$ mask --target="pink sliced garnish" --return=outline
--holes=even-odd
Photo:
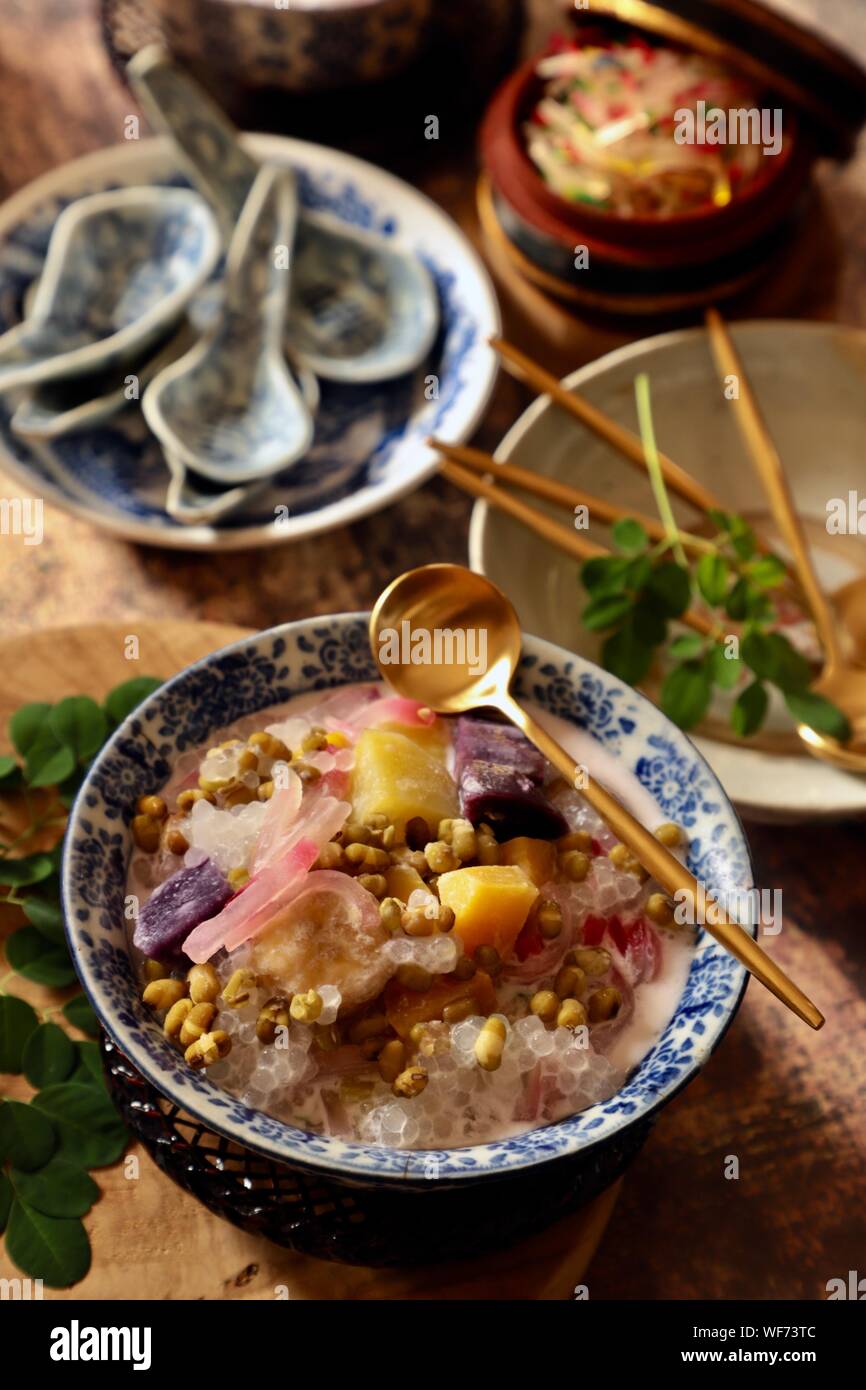
[[[357,722],[360,727],[371,728],[386,722],[400,723],[416,727],[429,727],[435,723],[437,715],[421,702],[403,697],[389,696],[382,698],[362,712]]]
[[[202,924],[191,933],[184,946],[185,954],[198,963],[210,959],[221,947],[231,951],[263,929],[306,885],[306,879],[321,850],[341,829],[351,809],[350,804],[336,799],[318,789],[302,801],[301,810],[278,843],[270,848],[268,863],[260,863],[258,854],[253,862],[253,875],[241,892],[233,897],[220,914]]]
[[[241,893],[235,895],[221,912],[196,928],[185,941],[183,949],[186,955],[197,964],[207,961],[222,948],[231,951],[262,929],[300,890],[320,851],[320,845],[309,839],[300,839],[283,857],[276,859],[252,878]]]
[[[268,865],[279,853],[296,821],[302,804],[303,784],[297,774],[289,768],[284,785],[276,787],[267,808],[256,846],[252,867],[253,874]]]
[[[276,823],[280,830],[279,837],[265,845],[261,837],[252,862],[253,877],[277,856],[281,856],[302,838],[314,841],[320,848],[337,834],[345,822],[351,808],[349,803],[335,799],[330,793],[330,787],[324,784],[329,780],[323,777],[313,790],[300,801],[296,816],[291,817],[291,805],[287,805],[286,816]],[[336,778],[343,778],[344,774],[336,773]],[[282,793],[275,792],[273,800]]]
[[[349,784],[349,772],[339,767],[333,767],[324,773],[319,784],[325,794],[339,799],[345,795]]]
[[[400,723],[416,727],[432,725],[436,719],[435,714],[418,701],[396,696],[382,696],[375,687],[356,688],[351,687],[328,693],[306,716],[311,722],[338,730],[351,736],[366,728],[373,728],[385,722]]]
[[[323,693],[322,698],[306,712],[305,716],[311,723],[340,729],[345,732],[351,731],[365,707],[380,700],[380,692],[374,687],[347,686]]]

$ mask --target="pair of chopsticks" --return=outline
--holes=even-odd
[[[550,479],[512,464],[497,462],[491,455],[469,446],[453,445],[433,438],[428,442],[444,457],[440,472],[463,491],[488,503],[526,525],[529,529],[574,559],[581,561],[612,554],[610,550],[547,516],[497,485],[502,481],[575,514],[575,508],[586,507],[591,515],[608,525],[627,517],[639,521],[653,541],[665,540],[666,532],[659,520],[630,509],[625,509],[576,487]],[[642,471],[647,471],[642,440],[584,399],[566,390],[557,379],[503,339],[491,339],[491,345],[525,379],[610,444]],[[658,455],[666,486],[699,510],[723,509],[717,498],[666,455]],[[713,635],[716,629],[711,619],[699,612],[689,609],[680,620],[703,635]],[[685,550],[700,551],[707,546],[703,539],[678,531],[678,539]]]
[[[534,473],[513,464],[497,462],[491,455],[467,446],[456,446],[432,438],[429,442],[444,458],[441,473],[462,490],[509,514],[569,556],[580,561],[611,554],[609,550],[529,506],[497,484],[503,482],[573,513],[577,507],[586,507],[594,517],[607,525],[628,517],[638,521],[652,540],[663,540],[667,534],[659,521],[634,510],[624,509],[580,489]],[[565,388],[558,379],[504,339],[491,338],[491,345],[516,375],[549,398],[646,474],[647,468],[642,439],[580,395]],[[666,455],[659,452],[659,465],[667,488],[702,513],[727,510],[719,498]],[[680,620],[705,636],[716,632],[713,623],[702,614],[690,609]],[[678,530],[678,540],[685,551],[699,552],[707,548],[706,540]],[[757,535],[758,547],[765,551],[770,547]]]
[[[529,507],[490,482],[481,481],[485,473],[572,512],[576,506],[586,506],[602,523],[610,524],[622,517],[634,517],[654,541],[664,538],[664,530],[656,518],[616,506],[588,493],[510,464],[498,463],[480,450],[463,448],[432,439],[431,443],[446,459],[441,472],[459,487],[506,512],[578,561],[611,552]],[[491,345],[518,377],[545,395],[646,474],[644,446],[640,438],[579,394],[565,389],[559,380],[503,338],[491,338]],[[659,453],[659,464],[667,488],[701,513],[728,510],[714,493],[666,455]],[[680,530],[680,542],[685,550],[706,550],[706,542]],[[756,534],[759,550],[770,550],[765,539]]]
[[[447,444],[434,438],[428,442],[443,456],[440,472],[464,492],[483,500],[526,525],[529,529],[573,558],[582,561],[612,554],[609,549],[583,536],[525,503],[484,476],[490,474],[531,494],[573,512],[575,507],[584,506],[599,519],[608,524],[627,517],[639,521],[653,540],[665,539],[664,529],[658,521],[641,513],[627,510],[573,487],[538,475],[514,465],[498,463],[491,455],[470,447]],[[695,610],[688,610],[679,620],[703,635],[713,635],[717,628],[708,617]],[[701,549],[701,539],[679,532],[679,539],[684,548]]]

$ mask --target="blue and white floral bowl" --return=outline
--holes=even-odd
[[[641,1145],[658,1111],[696,1075],[724,1034],[742,998],[746,980],[745,969],[702,931],[682,999],[661,1038],[617,1095],[569,1119],[504,1141],[434,1153],[399,1151],[317,1136],[247,1108],[199,1073],[190,1070],[142,1004],[131,969],[124,928],[125,874],[131,846],[129,826],[139,796],[163,786],[177,757],[237,719],[310,690],[377,678],[363,613],[286,624],[218,651],[169,681],[126,720],[97,758],[71,812],[62,875],[68,941],[81,981],[107,1033],[123,1054],[162,1094],[216,1132],[270,1158],[320,1172],[357,1187],[439,1191],[486,1178],[540,1178],[539,1165],[567,1163],[577,1186],[592,1195],[613,1180]],[[515,692],[585,729],[648,788],[666,816],[684,826],[690,838],[689,868],[716,891],[751,888],[751,866],[742,828],[717,779],[686,736],[644,698],[596,666],[538,638],[526,637]]]
[[[434,8],[433,0],[287,0],[267,5],[252,0],[152,0],[173,52],[217,91],[227,84],[278,88],[297,94],[385,80],[404,69],[424,46]]]

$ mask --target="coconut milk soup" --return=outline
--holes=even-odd
[[[615,1093],[675,1012],[695,945],[691,928],[674,925],[669,902],[584,802],[515,728],[475,717],[437,718],[423,707],[370,683],[307,696],[241,721],[205,748],[180,756],[169,784],[138,803],[127,888],[139,902],[132,943],[145,1001],[185,1060],[248,1105],[309,1130],[393,1147],[445,1148],[498,1139],[568,1116]],[[537,715],[580,762],[585,761],[667,845],[686,851],[681,828],[665,823],[652,797],[587,735],[536,709]]]

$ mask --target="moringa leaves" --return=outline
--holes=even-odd
[[[124,1150],[127,1138],[126,1131],[106,1094],[95,1087],[77,1081],[46,1087],[34,1099],[31,1104],[51,1120],[59,1136],[59,1154],[74,1165],[86,1168],[106,1166],[116,1161]]]
[[[35,702],[20,707],[11,717],[9,723],[9,734],[16,751],[25,759],[36,740],[51,711],[51,705],[43,702]]]
[[[108,724],[104,712],[93,699],[83,696],[69,696],[54,706],[45,724],[60,746],[67,748],[73,753],[75,764],[86,763],[99,750],[108,733]]]
[[[31,1085],[38,1088],[65,1081],[75,1069],[78,1059],[75,1044],[66,1032],[56,1024],[48,1022],[41,1024],[28,1038],[23,1054],[23,1071]]]
[[[58,1137],[53,1123],[50,1118],[32,1105],[7,1099],[0,1106],[0,1162],[8,1161],[14,1166],[26,1171],[38,1169],[46,1163],[57,1147]]]
[[[768,705],[768,695],[761,681],[754,681],[739,695],[733,707],[731,718],[732,726],[738,735],[746,737],[756,732],[763,722]]]
[[[63,1015],[70,1024],[84,1033],[91,1038],[99,1038],[99,1022],[85,994],[81,992],[68,1001],[62,1008]]]
[[[706,663],[688,662],[673,668],[663,683],[660,700],[662,710],[681,728],[688,729],[699,723],[706,713],[712,693],[712,677]]]
[[[12,1204],[5,1238],[7,1254],[23,1272],[32,1277],[41,1279],[51,1288],[64,1288],[81,1280],[90,1268],[91,1254],[88,1237],[80,1219],[60,1219],[43,1214],[17,1197]]]
[[[767,683],[780,690],[793,717],[843,741],[850,735],[844,715],[830,702],[809,688],[814,673],[809,663],[774,625],[778,618],[770,593],[786,580],[787,570],[781,558],[758,550],[754,532],[741,516],[716,509],[706,513],[717,530],[714,539],[681,535],[668,499],[663,477],[658,476],[657,458],[643,377],[636,384],[641,433],[653,490],[664,528],[664,540],[651,543],[644,527],[635,518],[625,517],[610,528],[615,553],[593,557],[582,565],[581,580],[590,598],[581,616],[586,630],[604,634],[600,656],[606,668],[632,686],[648,677],[657,654],[668,659],[659,699],[663,711],[684,730],[694,727],[707,714],[715,689],[740,693],[729,703],[731,727],[744,738],[762,726],[769,704]],[[696,598],[707,616],[706,632],[675,633],[668,645],[669,623],[683,618]],[[742,630],[733,634],[727,630],[731,621]],[[745,685],[747,667],[755,678]]]
[[[4,1172],[0,1169],[0,1235],[5,1229],[14,1194],[11,1182]]]
[[[785,697],[787,707],[793,718],[844,743],[850,736],[850,725],[845,715],[834,705],[816,692],[808,691],[788,692]]]
[[[60,1218],[82,1217],[86,1214],[99,1196],[99,1188],[87,1172],[71,1164],[60,1156],[53,1156],[41,1169],[29,1173],[13,1169],[12,1178],[15,1193],[30,1206],[44,1215]]]
[[[6,940],[6,954],[9,964],[15,971],[31,981],[54,988],[64,988],[75,983],[77,978],[68,953],[64,947],[55,945],[49,941],[33,926],[27,925],[17,929]]]
[[[105,1077],[102,1066],[98,1043],[89,1041],[76,1043],[77,1055],[77,1061],[76,1068],[68,1079],[69,1081],[88,1085],[96,1085],[107,1092]]]
[[[47,853],[37,853],[19,858],[11,858],[7,856],[0,857],[0,885],[15,887],[31,886],[47,879],[54,871],[54,863]]]
[[[105,712],[114,726],[118,725],[136,708],[164,683],[160,679],[146,676],[141,676],[122,683],[109,694],[104,703]]]
[[[24,1048],[30,1036],[39,1026],[38,1016],[30,1004],[18,997],[3,994],[0,998],[0,1072],[19,1074],[22,1070],[22,1063]]]
[[[90,1244],[80,1219],[98,1197],[98,1187],[86,1169],[115,1162],[126,1146],[126,1131],[110,1100],[96,1041],[74,1040],[58,1022],[45,1020],[27,1001],[0,990],[0,1073],[21,1074],[38,1090],[29,1103],[0,1099],[0,1232],[5,1231],[5,1253],[21,1270],[53,1287],[65,1287],[83,1277],[90,1265]],[[18,851],[63,822],[62,813],[78,792],[91,762],[112,730],[163,682],[151,677],[136,677],[111,690],[102,706],[88,696],[69,696],[53,705],[35,701],[13,713],[8,730],[15,755],[0,755],[0,790],[6,797],[24,792],[23,807],[29,819],[25,830],[8,844],[0,843],[0,899],[20,909],[26,921],[9,934],[4,943],[9,967],[27,979],[48,987],[67,988],[77,980],[65,942],[60,892],[61,842],[47,852],[20,855]],[[62,1019],[89,1039],[98,1038],[99,1022],[84,993],[79,993],[62,1005]],[[27,798],[27,788],[54,788],[55,795]]]
[[[49,898],[34,894],[25,898],[22,904],[22,910],[25,916],[41,935],[54,944],[62,946],[65,942],[63,913],[59,903]]]

